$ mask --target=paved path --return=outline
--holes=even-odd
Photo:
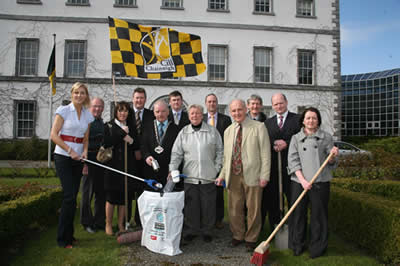
[[[231,265],[250,265],[250,259],[252,255],[252,252],[247,252],[246,248],[244,244],[234,247],[230,247],[231,233],[229,229],[229,225],[226,222],[222,230],[214,229],[213,240],[210,244],[203,241],[202,237],[198,237],[188,244],[181,245],[182,254],[174,256],[169,256],[156,253],[150,251],[145,247],[141,246],[140,242],[129,244],[127,252],[124,256],[128,257],[128,261],[124,264],[127,266],[134,265]]]

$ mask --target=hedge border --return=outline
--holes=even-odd
[[[396,265],[400,263],[400,202],[389,200],[370,194],[359,192],[354,192],[333,186],[331,188],[331,197],[329,205],[329,220],[330,228],[344,238],[357,244],[372,255],[374,255],[383,262]]]

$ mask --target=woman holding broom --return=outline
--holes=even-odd
[[[299,256],[306,249],[307,214],[308,204],[310,204],[311,213],[310,224],[310,231],[309,250],[311,259],[321,256],[326,251],[328,244],[328,206],[330,190],[330,181],[332,178],[332,171],[337,165],[338,148],[333,145],[333,139],[330,134],[320,129],[321,121],[321,116],[319,110],[310,106],[302,114],[300,120],[301,131],[292,137],[290,144],[288,155],[288,169],[291,176],[291,195],[290,200],[292,205],[304,190],[308,190],[308,192],[294,210],[289,220],[289,248],[292,249],[295,256]],[[331,152],[334,155],[315,181],[312,185],[309,183],[314,175]]]
[[[115,107],[113,119],[105,125],[104,147],[113,147],[113,155],[111,160],[107,164],[108,166],[121,171],[125,171],[125,165],[127,161],[128,173],[133,174],[134,166],[133,152],[134,148],[133,145],[136,138],[136,132],[133,127],[127,123],[130,107],[128,102],[118,102]],[[121,233],[125,231],[125,226],[124,221],[126,213],[125,212],[125,178],[123,175],[107,170],[105,174],[106,209],[106,224],[105,231],[107,235],[113,235],[112,223],[114,211],[114,206],[118,206],[118,224],[119,232]],[[128,203],[131,199],[131,193],[128,193]],[[125,158],[125,154],[127,154],[127,158]]]
[[[78,82],[71,87],[71,104],[64,106],[57,107],[55,118],[51,130],[51,139],[56,145],[54,153],[55,166],[57,175],[60,179],[63,192],[63,198],[59,220],[57,234],[57,242],[60,247],[69,248],[73,248],[72,243],[76,241],[74,237],[74,218],[76,210],[76,199],[79,189],[83,165],[80,160],[82,158],[86,159],[88,150],[89,124],[95,119],[87,108],[90,104],[90,100],[87,87],[83,84]]]

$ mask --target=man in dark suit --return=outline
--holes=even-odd
[[[182,94],[178,91],[174,91],[169,94],[169,104],[171,108],[168,118],[168,120],[174,122],[178,127],[180,131],[182,128],[190,123],[187,112],[183,110],[183,99]]]
[[[251,97],[247,100],[247,104],[248,114],[249,118],[260,122],[265,122],[266,118],[267,119],[266,115],[261,111],[263,104],[262,98],[258,95],[254,94],[250,96]]]
[[[280,222],[279,197],[279,179],[278,152],[281,152],[282,181],[283,191],[286,196],[287,202],[289,202],[290,188],[290,178],[287,172],[287,161],[289,144],[292,136],[300,131],[299,118],[297,114],[288,111],[288,102],[286,96],[281,93],[275,93],[271,99],[272,107],[277,114],[265,121],[265,125],[268,131],[271,145],[271,170],[270,181],[266,188],[264,189],[262,201],[262,223],[263,225],[267,214],[269,215],[269,222],[272,230],[273,226]]]
[[[144,107],[146,102],[147,97],[145,89],[138,86],[134,91],[132,95],[132,102],[133,106],[132,117],[128,118],[133,125],[137,132],[138,140],[138,144],[135,150],[135,157],[136,161],[135,163],[136,175],[140,177],[147,178],[147,177],[143,175],[143,170],[145,163],[140,150],[141,140],[144,130],[144,124],[154,120],[154,116],[152,111]],[[136,225],[140,226],[141,224],[138,209],[136,202],[135,216],[134,218]],[[134,191],[135,194],[133,198],[136,199],[142,194],[144,188]],[[132,202],[130,202],[128,208],[128,222],[131,218],[132,206]]]
[[[169,111],[168,106],[164,101],[160,100],[154,104],[154,112],[155,120],[149,122],[144,125],[144,129],[146,133],[142,136],[141,143],[141,152],[146,163],[144,167],[144,173],[147,178],[152,178],[163,184],[164,187],[166,183],[169,171],[169,166],[172,147],[179,132],[178,126],[174,123],[168,120]],[[152,167],[152,161],[155,159],[159,164],[160,168],[156,173]]]
[[[232,123],[230,117],[221,113],[217,113],[218,100],[215,94],[211,93],[206,96],[205,100],[205,104],[207,109],[207,113],[203,115],[203,121],[207,123],[212,126],[215,126],[221,136],[223,141],[225,129]],[[222,222],[224,217],[224,190],[222,186],[217,186],[216,210],[216,225],[215,223],[216,228],[221,229],[224,227]]]

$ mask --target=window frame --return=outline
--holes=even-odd
[[[90,6],[90,0],[66,0],[65,5],[68,6]],[[88,1],[85,3],[72,3],[72,1]]]
[[[38,76],[39,53],[40,41],[40,40],[36,38],[17,38],[16,43],[16,55],[15,72],[15,76],[26,77],[34,77]],[[21,74],[21,68],[20,70],[21,60],[21,56],[20,58],[21,50],[21,43],[25,42],[29,42],[27,41],[37,43],[36,52],[36,60],[34,68],[35,68],[34,73],[35,74]]]
[[[64,56],[64,77],[66,77],[71,78],[69,77],[78,78],[82,78],[86,77],[87,63],[87,41],[85,40],[75,40],[67,39],[66,41],[65,39]],[[83,43],[84,47],[84,56],[83,63],[84,61],[83,74],[81,75],[72,75],[68,73],[69,60],[68,57],[68,44],[72,44],[70,43]]]
[[[42,4],[41,0],[17,0],[17,2],[15,3],[20,4],[31,4],[38,5],[42,5]]]
[[[207,11],[210,12],[230,12],[229,9],[229,1],[227,0],[208,0]],[[211,8],[211,1],[217,2],[216,1],[222,2],[223,1],[225,5],[225,8],[221,9],[222,8],[216,9],[218,8]],[[220,3],[213,3],[216,4],[222,4]]]
[[[269,47],[261,46],[254,46],[253,49],[253,81],[256,83],[272,83],[273,71],[273,48]],[[256,50],[263,50],[268,52],[270,54],[266,55],[269,56],[270,65],[269,66],[269,81],[257,81],[256,78]]]
[[[298,49],[297,52],[297,84],[300,85],[306,85],[310,86],[317,85],[316,82],[316,52],[315,50],[303,49]],[[312,68],[311,83],[301,83],[300,80],[300,63],[300,53],[311,53],[312,59]],[[307,70],[308,68],[307,69],[303,67],[302,70]]]
[[[269,11],[258,11],[256,10],[257,4],[256,2],[260,0],[254,0],[253,10],[253,14],[260,15],[273,15],[273,0],[264,0],[265,2],[269,2]]]
[[[207,73],[208,81],[219,82],[227,82],[228,80],[228,57],[229,55],[228,50],[228,46],[226,45],[210,44],[208,45],[207,62]],[[210,70],[210,50],[213,48],[223,48],[224,50],[224,78],[223,80],[219,80],[211,79]]]
[[[36,129],[37,109],[37,102],[34,100],[14,100],[14,123],[13,128],[14,138],[23,139],[30,138],[36,136]],[[18,117],[19,111],[19,104],[33,104],[33,110],[31,111],[33,115],[31,120],[27,119],[22,119],[20,120]],[[29,129],[22,128],[22,130],[32,130],[32,135],[26,136],[19,136],[19,131],[20,129],[18,125],[19,123],[22,120],[22,122],[26,121],[28,122],[32,122],[32,128],[27,128]]]
[[[114,0],[113,8],[114,7],[129,8],[135,8],[139,7],[137,5],[137,0],[132,0],[133,2],[133,4],[125,4],[115,3],[119,0]],[[119,1],[123,1],[125,0],[121,0]]]
[[[177,6],[167,6],[164,4],[168,3],[169,0],[161,0],[161,7],[159,8],[164,9],[180,10],[183,10],[184,8],[183,4],[183,0],[178,0],[179,2],[179,6],[175,7]]]
[[[296,17],[307,18],[316,18],[315,11],[315,0],[297,0],[296,3]],[[301,6],[304,2],[305,5],[307,1],[311,1],[311,14],[309,15],[305,14],[301,14],[300,11],[300,4]]]

